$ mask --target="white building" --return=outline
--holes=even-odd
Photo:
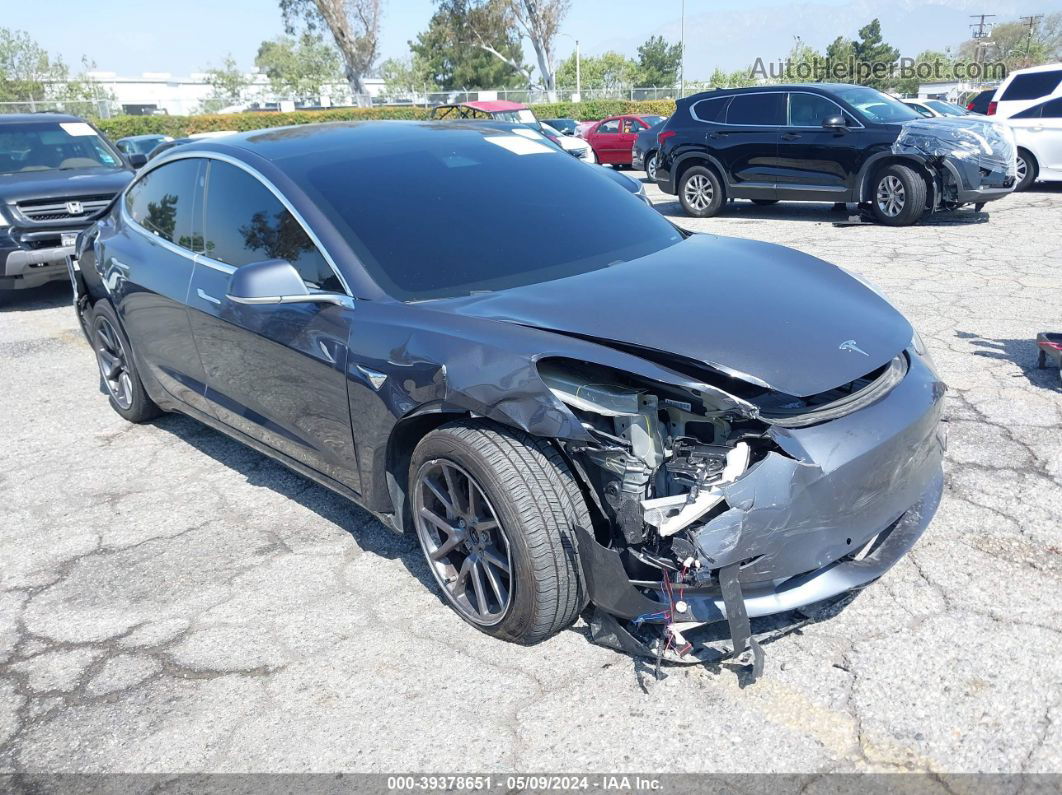
[[[146,72],[138,77],[120,76],[113,72],[93,71],[88,75],[114,98],[115,112],[142,114],[164,113],[171,115],[189,115],[200,111],[203,102],[210,99],[213,91],[204,72],[179,77],[163,72]],[[240,100],[231,110],[238,111],[256,104],[273,107],[283,102],[286,107],[293,97],[275,95],[265,74],[255,72],[245,75],[250,84],[242,92]],[[321,106],[353,104],[348,85],[344,83],[326,88],[319,99]],[[383,80],[368,77],[365,82],[370,97],[379,96],[383,91]]]

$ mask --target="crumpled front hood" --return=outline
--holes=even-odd
[[[492,293],[431,302],[432,309],[591,337],[679,355],[793,395],[807,396],[845,384],[885,364],[909,344],[913,332],[909,323],[884,299],[839,268],[804,253],[776,245],[734,238],[697,235],[643,258],[572,277]]]
[[[915,152],[926,157],[948,157],[960,160],[968,160],[992,168],[1000,169],[1012,177],[1016,175],[1016,146],[1014,136],[1009,126],[985,118],[965,117],[935,117],[908,121],[903,124],[892,148],[895,153]]]

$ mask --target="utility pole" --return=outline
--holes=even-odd
[[[684,64],[685,56],[684,33],[684,16],[685,0],[682,0],[681,6],[680,29],[680,46],[681,50],[680,65],[680,85],[679,98],[682,98],[684,94]]]
[[[986,19],[997,16],[993,14],[981,14],[979,15],[970,15],[970,18],[979,20],[978,22],[970,24],[971,32],[971,38],[976,39],[982,39],[991,36],[990,30],[993,23],[986,23]]]
[[[1037,24],[1044,16],[1040,15],[1021,16],[1019,20],[1026,24],[1028,28],[1026,55],[1026,66],[1030,66],[1031,42],[1032,34]]]

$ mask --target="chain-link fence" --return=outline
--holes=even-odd
[[[87,118],[109,118],[122,112],[121,107],[110,99],[61,101],[53,100],[38,100],[33,98],[23,101],[10,101],[0,102],[0,114],[32,113],[45,112],[60,112]]]

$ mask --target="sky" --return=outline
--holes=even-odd
[[[241,67],[250,71],[259,42],[283,33],[283,24],[276,0],[182,0],[178,3],[124,2],[117,0],[51,0],[42,4],[5,0],[0,26],[28,31],[43,47],[75,66],[85,54],[99,69],[133,77],[145,72],[168,72],[179,77],[219,63],[230,52]],[[685,0],[686,78],[705,79],[716,66],[729,70],[747,66],[759,57],[767,61],[786,55],[796,35],[820,50],[838,35],[854,37],[859,27],[876,16],[881,19],[885,39],[908,56],[923,50],[957,46],[969,33],[969,15],[991,11],[1000,22],[1024,15],[1062,11],[1062,0],[891,0],[887,3],[870,0]],[[612,49],[634,57],[638,45],[655,33],[673,41],[679,41],[682,0],[573,0],[556,48],[562,59],[572,51],[577,38],[584,56]],[[408,42],[426,27],[434,6],[431,0],[386,0],[381,35],[381,58],[409,56]],[[527,46],[526,63],[536,62]]]

